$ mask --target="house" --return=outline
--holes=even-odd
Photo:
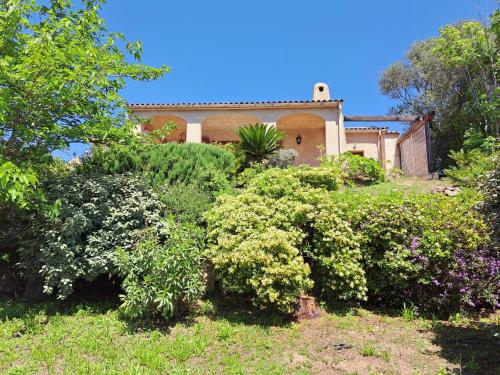
[[[240,140],[234,131],[242,125],[260,123],[275,127],[284,132],[285,136],[282,147],[295,149],[298,153],[297,164],[317,165],[319,156],[350,152],[378,160],[385,169],[406,167],[404,172],[410,175],[429,175],[428,170],[421,166],[428,165],[427,142],[423,146],[414,140],[415,125],[419,123],[417,117],[405,118],[381,116],[364,117],[356,116],[345,116],[342,109],[343,99],[331,99],[328,85],[324,83],[315,83],[312,99],[301,101],[280,101],[258,102],[147,104],[131,104],[127,106],[133,116],[150,119],[137,131],[146,132],[160,128],[168,121],[176,123],[177,127],[164,142],[188,142],[221,143],[236,142]],[[392,121],[413,121],[413,126],[401,137],[397,131],[391,131],[386,127],[345,127],[345,121],[373,121],[382,119]],[[420,159],[417,163],[402,164],[401,149],[413,159]],[[405,146],[401,147],[401,139],[406,141]]]

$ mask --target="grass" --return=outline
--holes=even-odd
[[[50,302],[32,305],[17,301],[0,300],[0,373],[7,374],[315,374],[323,373],[334,374],[425,374],[450,373],[462,369],[462,373],[493,374],[500,369],[495,367],[498,344],[492,337],[491,330],[498,329],[498,316],[479,322],[469,319],[461,319],[459,325],[449,321],[426,320],[419,317],[407,322],[399,312],[379,313],[360,308],[323,311],[319,318],[298,323],[261,311],[257,311],[239,301],[208,300],[201,303],[197,313],[171,325],[151,324],[138,325],[122,320],[115,303],[89,302],[62,303]],[[339,350],[332,348],[337,343],[349,344],[346,348]]]
[[[430,193],[434,187],[451,186],[452,182],[446,179],[438,180],[427,180],[422,178],[412,177],[400,177],[393,180],[369,186],[353,187],[352,189],[356,191],[360,191],[374,195],[393,192],[394,191],[399,191],[407,193]]]

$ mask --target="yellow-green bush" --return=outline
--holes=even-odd
[[[250,295],[257,306],[273,305],[283,312],[293,311],[297,296],[312,289],[313,282],[321,294],[343,299],[365,298],[366,282],[361,264],[361,255],[357,238],[344,218],[345,214],[335,205],[329,203],[329,193],[325,190],[304,187],[297,178],[290,174],[280,174],[272,170],[256,177],[245,191],[238,195],[221,197],[214,208],[206,216],[208,227],[208,246],[207,255],[214,265],[217,277],[221,280],[225,289],[232,292]]]

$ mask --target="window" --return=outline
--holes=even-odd
[[[347,152],[350,152],[352,154],[362,156],[364,156],[364,151],[362,150],[351,150]]]

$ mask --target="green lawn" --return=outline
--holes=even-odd
[[[445,374],[454,369],[462,368],[462,373],[494,374],[499,345],[492,337],[492,331],[498,328],[498,316],[482,322],[457,319],[453,322],[434,321],[422,319],[404,320],[399,312],[395,314],[377,313],[364,309],[342,309],[322,313],[318,319],[298,323],[248,308],[238,308],[228,302],[204,302],[197,313],[171,326],[142,327],[132,325],[120,319],[114,303],[61,303],[51,302],[34,305],[0,299],[0,373],[5,374],[279,374]],[[333,344],[349,344],[350,348],[335,350]]]
[[[433,188],[451,186],[452,182],[448,179],[436,180],[429,180],[413,177],[401,177],[394,180],[381,183],[369,186],[353,187],[352,190],[373,194],[388,193],[394,191],[399,191],[409,193],[430,193]]]

